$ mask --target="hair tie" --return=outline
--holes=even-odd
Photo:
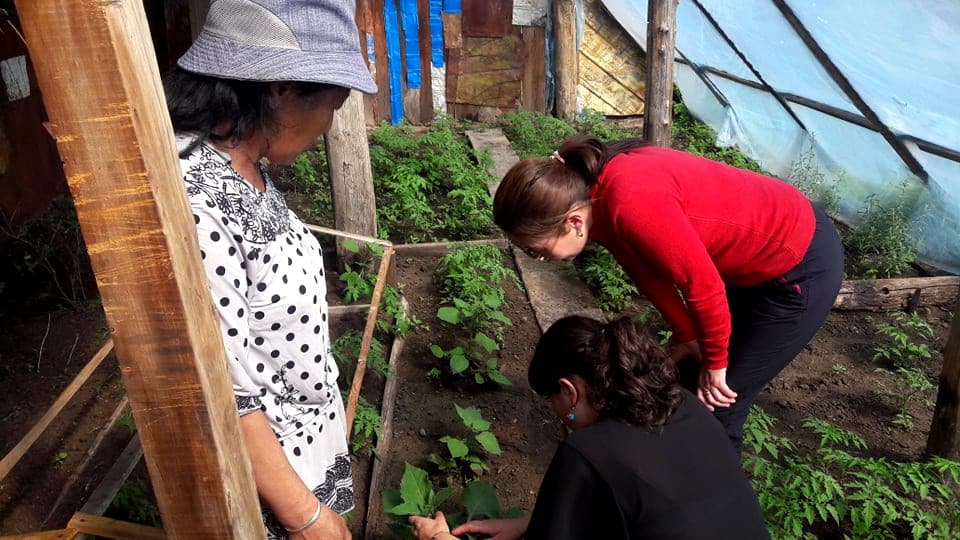
[[[556,160],[562,164],[566,164],[564,158],[560,155],[558,151],[554,151],[551,157]]]

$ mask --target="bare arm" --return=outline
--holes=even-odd
[[[263,413],[258,411],[240,417],[241,428],[251,461],[258,493],[262,501],[273,513],[284,527],[291,529],[297,528],[306,523],[313,517],[317,508],[317,500],[313,493],[302,481],[289,463]],[[324,505],[316,524],[303,531],[289,537],[307,539],[318,538],[350,539],[350,534],[342,517]]]

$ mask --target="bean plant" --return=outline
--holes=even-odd
[[[449,455],[431,454],[428,459],[442,471],[456,471],[465,477],[478,477],[489,470],[489,466],[479,451],[481,450],[490,455],[501,455],[502,451],[496,436],[490,431],[491,423],[483,418],[478,408],[474,407],[462,408],[454,403],[456,410],[468,432],[470,438],[445,435],[438,440],[446,446]]]

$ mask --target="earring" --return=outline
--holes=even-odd
[[[566,417],[571,423],[575,423],[577,418],[576,414],[575,414],[572,409],[571,412],[566,415]]]
[[[583,230],[578,229],[577,232],[577,236],[579,237],[583,237],[584,235],[582,231]]]

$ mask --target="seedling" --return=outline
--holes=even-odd
[[[426,471],[406,462],[399,490],[385,490],[382,495],[382,501],[384,512],[393,518],[392,529],[403,537],[412,537],[412,529],[407,523],[406,516],[433,516],[440,504],[447,500],[454,491],[452,487],[447,487],[435,491]]]
[[[446,435],[438,440],[446,445],[449,457],[443,457],[435,453],[430,455],[429,461],[437,466],[442,471],[458,471],[469,476],[478,477],[490,469],[485,460],[479,455],[478,450],[482,448],[487,454],[501,455],[502,451],[495,435],[489,431],[490,423],[483,418],[479,410],[475,407],[462,408],[455,404],[456,411],[469,431],[473,434],[473,439],[463,439]]]
[[[882,343],[874,348],[873,359],[891,362],[895,368],[902,368],[914,366],[920,361],[931,358],[931,353],[928,346],[918,340],[933,338],[934,333],[932,327],[916,312],[909,314],[902,312],[892,314],[893,323],[881,323],[877,325],[877,329],[880,334],[886,337],[886,343]]]
[[[381,437],[381,417],[379,411],[361,396],[358,399],[354,421],[351,445],[353,453],[357,454],[362,451],[366,451],[367,455],[372,454],[374,447],[374,439]]]

